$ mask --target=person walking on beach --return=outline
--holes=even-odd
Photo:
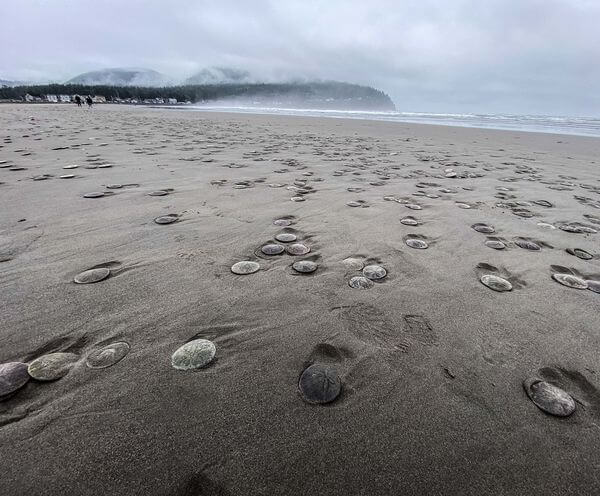
[[[86,98],[86,102],[89,108],[92,108],[93,102],[92,97],[88,95]]]
[[[75,101],[78,107],[81,107],[82,105],[82,101],[80,96],[78,95],[75,96]]]

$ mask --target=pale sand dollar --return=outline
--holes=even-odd
[[[360,207],[363,205],[360,202],[356,201],[350,201],[346,203],[347,206],[352,207]]]
[[[44,355],[31,362],[28,367],[28,372],[31,377],[40,381],[51,381],[59,379],[65,376],[71,369],[78,360],[78,355],[71,353],[66,353],[58,352]]]
[[[67,174],[63,175],[60,175],[59,178],[62,179],[70,179],[75,177],[75,175],[73,174]]]
[[[419,239],[410,238],[406,240],[406,244],[410,247],[416,249],[426,249],[428,248],[428,244],[423,240]]]
[[[363,275],[367,278],[371,280],[379,280],[385,278],[387,274],[387,272],[385,268],[379,265],[369,265],[363,268]]]
[[[101,281],[109,277],[111,273],[110,269],[105,267],[100,267],[87,270],[76,275],[73,281],[78,284],[87,284],[96,283]]]
[[[86,358],[86,365],[90,368],[98,369],[110,367],[110,366],[114,365],[124,358],[130,352],[130,345],[126,342],[115,342],[91,351]]]
[[[173,214],[168,215],[160,216],[154,219],[155,224],[164,225],[171,224],[177,221],[178,220],[178,216]]]
[[[369,289],[374,286],[374,282],[366,277],[362,276],[355,276],[349,280],[348,284],[351,288],[360,290]]]
[[[29,381],[30,377],[27,371],[27,364],[20,362],[9,362],[0,364],[0,401],[6,399],[22,387]]]
[[[311,273],[317,270],[318,266],[315,262],[308,260],[302,260],[293,263],[292,268],[296,271],[302,273]]]
[[[486,224],[480,223],[476,223],[471,226],[474,230],[480,233],[489,234],[491,234],[495,232],[495,228],[492,226]]]
[[[206,366],[214,359],[216,352],[216,347],[211,341],[203,339],[196,339],[185,344],[175,351],[171,358],[172,365],[175,369],[182,370],[198,369]]]
[[[149,193],[148,192],[148,196],[167,196],[169,193],[167,191],[163,190],[157,190]]]
[[[576,404],[572,396],[562,389],[548,382],[534,378],[525,380],[523,385],[527,395],[534,404],[543,411],[549,414],[556,416],[565,417],[573,414],[576,408]]]
[[[493,249],[500,250],[507,248],[504,242],[497,240],[487,240],[485,243],[486,246]]]
[[[418,225],[418,221],[416,219],[409,217],[399,220],[404,225],[414,226]]]
[[[536,243],[526,240],[518,240],[514,243],[521,248],[532,251],[537,251],[541,250],[541,247]]]
[[[586,281],[587,285],[587,289],[592,291],[596,293],[600,293],[600,281],[594,280],[588,280]]]
[[[63,169],[75,169],[79,167],[79,165],[78,165],[72,164],[74,165],[69,165],[63,166]]]
[[[106,193],[102,192],[88,192],[90,193],[86,193],[82,196],[85,198],[97,198],[104,197]]]
[[[405,207],[411,209],[416,210],[420,210],[423,208],[419,205],[415,204],[406,204]]]
[[[277,255],[283,253],[285,249],[284,246],[277,244],[267,244],[261,247],[261,252],[266,255]]]
[[[296,256],[298,256],[306,254],[310,252],[310,247],[307,246],[301,243],[293,243],[295,244],[288,245],[286,248],[286,252],[291,255]]]
[[[301,196],[291,197],[291,201],[297,202],[301,202],[305,201],[305,198]]]
[[[292,225],[292,221],[288,219],[276,219],[273,223],[274,225],[282,227],[286,227]]]
[[[362,270],[364,267],[364,261],[359,258],[349,257],[341,261],[341,262],[346,268],[354,270]]]
[[[576,276],[571,274],[559,273],[555,273],[551,275],[553,279],[563,285],[574,289],[578,289],[582,290],[588,288],[588,285],[586,281]]]
[[[123,188],[123,185],[121,184],[111,184],[106,186],[107,189],[119,189]]]
[[[480,282],[494,291],[501,292],[511,291],[513,288],[512,284],[507,280],[498,276],[490,274],[481,275]]]
[[[241,261],[234,264],[231,268],[231,270],[234,274],[243,275],[251,274],[256,272],[260,269],[260,265],[256,262],[252,261]]]
[[[325,404],[334,401],[340,394],[342,387],[341,380],[335,368],[326,365],[318,364],[313,364],[305,369],[301,375],[299,380],[298,387],[303,400],[312,404]]]
[[[296,241],[297,237],[295,234],[291,233],[280,233],[275,236],[275,240],[282,242],[288,243],[291,242]]]

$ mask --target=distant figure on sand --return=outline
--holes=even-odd
[[[78,107],[81,107],[82,103],[81,97],[78,95],[75,96],[75,101]]]
[[[89,108],[91,108],[93,104],[93,100],[92,100],[91,96],[88,95],[86,98],[86,102]]]

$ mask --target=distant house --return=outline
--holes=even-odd
[[[65,103],[70,103],[71,101],[71,96],[69,95],[59,95],[59,101]]]
[[[175,98],[168,98],[168,104],[172,105],[177,104],[177,99]]]
[[[106,103],[106,97],[97,95],[93,97],[92,100],[95,103]]]
[[[35,101],[35,99],[32,95],[28,94],[26,94],[25,97],[25,101],[27,102],[31,102]]]
[[[57,95],[49,94],[47,95],[46,96],[46,101],[50,103],[58,103],[58,99]]]

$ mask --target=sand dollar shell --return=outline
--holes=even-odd
[[[563,285],[575,289],[587,289],[588,285],[586,281],[578,277],[571,274],[555,273],[551,275],[553,279]]]
[[[273,223],[274,225],[282,227],[287,227],[291,225],[292,225],[292,221],[288,219],[276,219]]]
[[[541,250],[541,247],[537,244],[533,242],[525,240],[518,240],[514,243],[518,246],[524,249],[530,250],[533,251],[537,251]]]
[[[60,177],[58,178],[62,179],[70,179],[75,177],[75,175],[73,174],[66,174],[58,176]]]
[[[300,377],[298,385],[299,390],[302,397],[306,402],[313,404],[324,404],[332,402],[339,396],[342,386],[341,380],[336,370],[330,366],[319,364],[313,364],[304,370]]]
[[[51,381],[59,379],[65,376],[71,369],[77,361],[78,359],[77,355],[70,353],[63,353],[59,352],[44,355],[31,362],[28,367],[28,372],[31,377],[40,381]]]
[[[428,244],[423,240],[419,239],[410,238],[405,241],[405,243],[410,247],[416,249],[426,249],[428,248]]]
[[[586,282],[588,287],[586,288],[596,293],[600,293],[600,281],[592,280],[587,280]]]
[[[29,381],[30,377],[27,371],[27,364],[20,362],[9,362],[0,364],[0,401],[6,399],[22,387]]]
[[[364,266],[364,261],[359,258],[349,257],[341,261],[341,262],[346,268],[354,270],[362,270]]]
[[[78,284],[89,284],[99,282],[109,277],[111,272],[109,268],[103,267],[91,269],[82,272],[74,277],[74,282]]]
[[[570,248],[566,250],[569,254],[573,255],[583,260],[589,260],[593,258],[591,254],[586,251],[582,249],[576,248],[572,249]]]
[[[545,412],[555,416],[565,417],[574,413],[576,406],[574,399],[566,392],[562,389],[547,382],[537,379],[529,379],[524,382],[524,388],[531,401],[540,409]]]
[[[251,274],[256,272],[260,269],[260,265],[256,262],[252,261],[241,261],[234,264],[231,268],[231,270],[234,274],[243,275]]]
[[[170,224],[175,222],[178,220],[178,216],[172,214],[168,215],[160,216],[154,219],[154,222],[158,224],[163,225]]]
[[[285,249],[284,246],[277,244],[267,244],[261,247],[261,252],[266,255],[277,255],[283,253]]]
[[[210,363],[214,358],[216,353],[216,347],[211,341],[203,339],[196,339],[185,344],[175,351],[172,356],[171,361],[172,365],[175,369],[182,370],[196,369],[204,367]]]
[[[149,193],[148,192],[148,196],[165,196],[169,194],[167,191],[163,190],[156,190],[158,191],[153,191]]]
[[[105,196],[105,193],[101,192],[88,192],[90,193],[86,193],[82,196],[85,198],[99,198]]]
[[[86,365],[90,368],[98,369],[102,368],[106,368],[116,364],[126,356],[130,350],[130,345],[126,342],[115,342],[93,350],[88,355],[86,359]]]
[[[487,240],[485,243],[486,246],[493,249],[500,250],[507,248],[504,242],[497,240]]]
[[[354,289],[358,289],[363,290],[372,288],[374,285],[373,281],[363,276],[355,276],[350,279],[348,283],[349,286]]]
[[[480,281],[483,284],[493,290],[499,292],[511,291],[513,287],[511,283],[505,279],[495,275],[490,274],[486,274],[481,276]]]
[[[287,243],[292,242],[297,240],[297,236],[295,234],[291,233],[280,233],[275,236],[275,239],[278,241]]]
[[[418,221],[416,219],[409,217],[399,220],[404,225],[414,226],[418,225]]]
[[[492,226],[486,224],[480,223],[476,223],[471,226],[475,231],[486,234],[491,234],[495,232],[495,228]]]
[[[291,197],[291,201],[297,202],[301,202],[305,201],[305,198],[301,196]]]
[[[308,260],[301,260],[293,263],[292,268],[296,271],[302,273],[311,273],[317,270],[318,266],[315,262]]]
[[[310,252],[310,247],[307,246],[301,243],[293,243],[295,244],[288,245],[286,248],[286,252],[291,255],[296,256],[298,256],[306,254]]]
[[[379,280],[385,278],[387,274],[387,272],[385,268],[379,265],[369,265],[363,268],[363,275],[367,278],[371,280]]]

